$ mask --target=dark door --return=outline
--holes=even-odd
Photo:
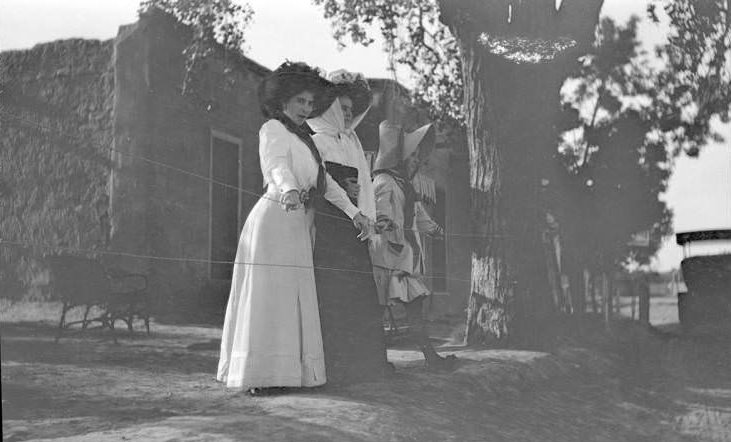
[[[211,253],[210,278],[215,279],[230,279],[232,275],[233,265],[237,248],[238,238],[238,220],[239,154],[239,145],[213,136],[211,147],[211,241]]]

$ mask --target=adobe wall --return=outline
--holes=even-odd
[[[0,247],[0,279],[13,279],[17,269],[28,283],[36,272],[27,265],[27,259],[50,253],[65,252],[85,253],[104,248],[108,229],[106,214],[108,206],[109,149],[112,144],[112,101],[114,78],[111,63],[112,41],[71,39],[39,44],[30,49],[9,51],[0,53],[0,170],[0,238],[34,245],[28,248]]]

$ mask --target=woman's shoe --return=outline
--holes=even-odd
[[[255,387],[253,388],[249,388],[246,392],[247,395],[253,397],[265,396],[266,395],[265,390],[267,389],[259,387]]]
[[[428,370],[433,371],[451,371],[455,369],[457,364],[458,359],[455,355],[451,354],[444,357],[440,356],[430,344],[428,345],[422,345],[420,348],[425,357],[425,363]]]
[[[246,394],[253,397],[268,396],[284,394],[288,393],[289,391],[288,387],[252,387],[247,390]]]

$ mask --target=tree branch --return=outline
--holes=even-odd
[[[441,57],[439,53],[432,47],[427,43],[424,37],[426,31],[423,20],[424,16],[424,12],[422,8],[419,8],[419,22],[420,32],[416,33],[422,46],[428,51],[433,54],[436,63],[432,63],[430,69],[430,75],[433,76],[439,63],[441,62]]]
[[[601,80],[601,83],[598,89],[597,94],[597,98],[590,123],[588,127],[593,129],[595,125],[596,121],[597,114],[600,107],[601,100],[603,96],[606,91],[606,80]]]
[[[570,37],[577,41],[580,46],[588,45],[592,44],[594,40],[595,24],[599,21],[598,19],[604,0],[563,0],[558,13],[559,26],[558,26],[560,34]]]

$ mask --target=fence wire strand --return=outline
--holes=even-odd
[[[82,254],[98,254],[108,256],[112,256],[172,262],[187,262],[201,264],[221,264],[268,267],[291,268],[313,270],[319,270],[348,273],[363,274],[372,275],[372,271],[320,266],[307,266],[291,264],[271,263],[260,263],[240,261],[213,260],[200,258],[177,257],[173,257],[126,252],[96,249],[84,249],[72,247],[60,246],[50,246],[37,244],[21,241],[12,241],[0,239],[0,245],[4,245],[18,248],[31,249],[49,249]],[[470,282],[469,279],[456,278],[448,277],[442,274],[433,274],[431,275],[418,275],[419,278],[430,279],[439,279],[463,282]],[[390,268],[387,270],[398,270],[400,269]]]

